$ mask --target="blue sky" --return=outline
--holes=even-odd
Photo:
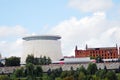
[[[77,16],[79,18],[83,16],[85,16],[83,15],[87,13],[81,13],[78,11],[74,9],[71,9],[68,5],[67,6],[68,2],[67,0],[61,1],[63,0],[49,0],[51,1],[47,0],[48,1],[44,0],[34,0],[36,1],[30,0],[2,0],[0,4],[0,8],[1,14],[0,12],[1,17],[0,24],[2,25],[6,25],[10,26],[19,25],[23,26],[30,30],[30,32],[31,32],[38,30],[38,28],[40,28],[46,25],[51,26],[49,27],[54,26],[60,22],[60,21],[68,19],[72,16]],[[36,28],[33,28],[34,27]],[[32,31],[31,30],[32,28]]]
[[[85,45],[86,44],[87,44],[91,47],[113,46],[114,46],[117,42],[119,46],[120,39],[119,34],[120,36],[120,22],[119,24],[120,18],[120,1],[118,0],[0,0],[0,51],[4,57],[14,55],[19,57],[22,53],[22,42],[21,38],[26,35],[39,34],[37,35],[45,34],[49,34],[58,35],[62,36],[61,43],[62,41],[62,51],[63,55],[74,55],[74,49],[77,44],[80,49],[84,49]]]
[[[67,1],[55,0],[34,0],[36,1],[30,0],[2,0],[0,4],[0,9],[1,13],[0,14],[1,16],[0,25],[5,25],[10,26],[19,25],[23,26],[29,30],[31,32],[35,32],[37,31],[39,33],[38,29],[40,29],[46,25],[49,25],[47,26],[51,27],[57,24],[61,21],[69,18],[70,16],[79,15],[79,13],[76,13],[75,10],[70,10],[69,6],[68,8],[67,5]]]

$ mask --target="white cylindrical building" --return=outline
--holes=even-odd
[[[53,60],[51,61],[55,61],[58,60],[62,58],[61,47],[61,43],[59,39],[61,39],[61,37],[56,35],[57,36],[45,35],[42,35],[38,36],[32,36],[24,37],[23,40],[24,40],[23,45],[23,52],[22,61],[26,61],[25,60],[28,54],[32,54],[36,57],[44,56],[49,57]]]

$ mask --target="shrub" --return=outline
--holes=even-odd
[[[0,80],[10,80],[10,78],[6,75],[0,75]]]

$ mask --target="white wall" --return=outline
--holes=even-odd
[[[22,61],[26,61],[25,60],[28,54],[34,54],[35,57],[39,57],[42,56],[40,55],[49,57],[53,60],[58,60],[62,58],[61,47],[61,42],[56,40],[32,40],[28,41],[24,41],[23,44],[23,50],[24,48],[23,52]]]

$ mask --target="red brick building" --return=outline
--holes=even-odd
[[[88,48],[86,44],[86,50],[78,50],[76,45],[75,52],[75,56],[76,58],[85,57],[90,57],[97,58],[95,57],[99,56],[104,59],[112,59],[120,57],[119,56],[120,51],[119,53],[118,51],[119,51],[120,47],[119,48],[119,50],[117,46],[116,44],[116,47],[109,47],[95,48]]]

